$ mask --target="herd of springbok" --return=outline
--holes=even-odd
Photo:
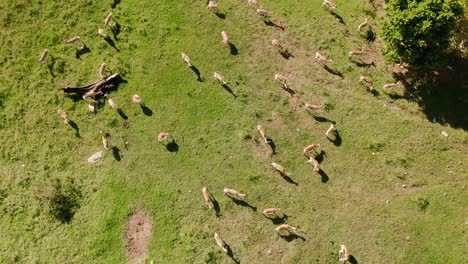
[[[307,146],[303,149],[303,154],[307,157],[307,162],[312,166],[315,173],[319,173],[321,170],[319,161],[317,158],[321,145],[318,143],[314,143]],[[296,236],[301,237],[301,230],[288,224],[283,223],[275,228],[274,232],[280,236]],[[254,6],[258,15],[267,22],[274,13],[261,8],[256,0],[248,0],[248,4]],[[247,195],[234,189],[224,188],[223,194],[236,201],[243,202]],[[206,187],[201,188],[205,204],[210,209],[216,209],[215,204],[216,200]],[[232,254],[231,250],[227,243],[223,240],[218,232],[214,232],[214,238],[216,243],[225,254]],[[274,81],[287,90],[292,90],[287,77],[280,73],[274,74]],[[104,38],[108,38],[105,28],[108,27],[113,19],[112,13],[109,13],[105,18],[103,27],[98,27],[98,35]],[[339,250],[338,257],[340,262],[350,261],[351,256],[348,249],[345,245],[341,245]],[[272,39],[271,44],[276,51],[282,54],[288,54],[289,52],[287,47],[277,39]],[[281,208],[266,208],[261,213],[266,217],[272,219],[279,217]],[[272,141],[268,137],[262,124],[255,127],[260,135],[261,140],[264,144],[268,144]],[[316,62],[323,67],[327,67],[327,63],[332,61],[317,51],[314,58]],[[103,146],[105,150],[111,150],[111,145],[109,139],[110,135],[100,130],[99,133],[101,137]],[[290,173],[281,165],[272,161],[271,166],[284,177],[289,177]],[[371,91],[373,88],[373,82],[368,76],[360,76],[359,82],[367,86]],[[160,132],[157,136],[157,141],[163,144],[171,138],[170,134],[166,132]],[[207,7],[212,13],[219,14],[218,3],[214,0],[210,0]],[[101,79],[105,79],[108,68],[106,63],[102,63],[99,68],[98,73]],[[215,72],[213,74],[214,79],[223,85],[229,84],[221,73]],[[321,109],[322,105],[307,103],[303,103],[304,109],[315,111]],[[74,45],[82,41],[79,35],[64,41],[65,45]],[[325,133],[327,138],[331,135],[337,133],[336,123],[332,123]],[[332,12],[338,7],[330,0],[324,0],[323,5]],[[221,31],[221,42],[226,45],[231,44],[228,34],[224,31]],[[70,121],[69,116],[62,109],[58,109],[59,115],[67,125]],[[183,52],[181,54],[182,59],[189,68],[193,67],[191,60],[187,54]],[[45,49],[40,56],[39,61],[44,64],[50,53],[48,49]],[[113,99],[109,98],[104,94],[107,99],[109,106],[116,110],[120,110]],[[143,104],[140,95],[134,94],[131,101],[135,104]],[[348,52],[349,57],[362,55],[366,52],[357,50]],[[89,111],[96,111],[97,101],[88,103]],[[360,31],[369,24],[367,18],[356,28]],[[401,83],[388,83],[382,87],[386,89],[399,85]],[[85,94],[82,99],[94,98],[97,94]]]

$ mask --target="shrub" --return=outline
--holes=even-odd
[[[450,35],[456,25],[457,19],[463,16],[463,6],[459,0],[386,0],[387,5],[386,12],[386,18],[383,25],[383,38],[385,42],[383,50],[386,55],[388,60],[393,61],[402,60],[415,66],[438,66],[444,63],[444,51],[448,48]]]

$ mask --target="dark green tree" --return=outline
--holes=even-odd
[[[463,16],[464,9],[462,3],[458,0],[386,0],[387,5],[386,12],[386,18],[383,25],[383,38],[385,42],[383,50],[389,61],[403,61],[411,64],[415,66],[438,66],[444,63],[444,53],[449,45],[449,39],[452,31],[456,25],[457,19]]]

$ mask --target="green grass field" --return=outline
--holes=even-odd
[[[338,246],[345,243],[358,263],[466,263],[468,243],[468,173],[468,135],[465,127],[453,128],[446,123],[435,123],[418,101],[404,99],[405,90],[400,86],[385,94],[381,87],[394,79],[378,49],[382,42],[379,36],[383,10],[375,11],[368,1],[335,1],[343,23],[321,6],[322,0],[258,0],[264,8],[273,12],[272,20],[285,29],[266,25],[244,0],[219,0],[218,5],[225,18],[219,18],[207,10],[205,1],[161,1],[123,0],[112,9],[113,1],[76,0],[72,1],[0,0],[0,263],[125,263],[125,225],[130,215],[138,209],[144,209],[152,219],[152,235],[144,263],[233,263],[232,259],[222,253],[213,240],[214,232],[219,232],[232,249],[234,258],[241,263],[338,263]],[[96,113],[89,112],[86,102],[67,97],[59,88],[86,85],[99,79],[98,68],[104,61],[113,72],[119,72],[126,81],[109,95],[128,117],[127,124],[103,99]],[[274,234],[275,224],[260,213],[267,207],[279,207],[288,217],[286,222],[302,230],[304,238],[287,241]],[[329,178],[325,184],[306,162],[301,149],[312,143],[320,143],[326,153],[320,167]],[[331,123],[315,119],[302,108],[301,102],[327,105],[320,115],[336,122],[342,142],[336,145],[323,135]],[[119,149],[120,161],[107,151],[101,164],[89,165],[86,159],[102,147],[99,129],[109,133],[111,144]],[[113,48],[99,36],[98,29],[110,11],[121,27]],[[361,47],[372,52],[375,66],[359,67],[349,60],[347,52]],[[235,204],[222,193],[225,186],[247,193],[246,201],[257,210]],[[219,218],[205,206],[201,192],[205,185],[218,201],[221,209]],[[171,133],[178,145],[178,152],[170,152],[155,139],[160,130]],[[286,75],[296,94],[292,97],[273,82],[273,75],[278,72]],[[316,50],[330,58],[329,67],[342,74],[343,78],[329,73],[313,61]],[[368,16],[369,26],[377,35],[376,42],[369,42],[355,28]],[[294,57],[286,60],[269,45],[273,37],[282,40]],[[255,127],[260,123],[277,146],[273,156],[270,147],[262,143]],[[64,45],[63,41],[78,34],[90,52],[77,54],[77,47]],[[282,163],[297,185],[288,183],[272,169],[271,162]],[[236,98],[222,88],[212,77],[214,71],[221,72],[230,83]],[[53,217],[54,203],[58,196],[59,204],[71,207],[69,218]],[[373,95],[357,82],[361,74],[372,77],[377,93]],[[180,52],[186,52],[201,73],[202,83],[181,59]],[[223,29],[238,49],[238,55],[234,55],[220,42]],[[78,131],[65,124],[56,113],[63,108],[78,127]],[[130,100],[136,92],[153,114],[145,113]],[[455,108],[460,116],[467,115],[465,96]],[[51,55],[43,65],[36,60],[46,47]]]

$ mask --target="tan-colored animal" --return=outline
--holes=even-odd
[[[248,4],[254,5],[254,6],[258,5],[257,0],[248,0]]]
[[[284,89],[289,89],[289,86],[287,82],[287,78],[283,75],[281,74],[276,73],[278,74],[275,74],[274,78],[275,82],[276,82],[281,85]]]
[[[102,37],[104,38],[108,38],[108,36],[103,28],[99,28],[98,30],[98,34]]]
[[[264,141],[265,144],[268,144],[268,137],[267,139],[266,134],[264,128],[260,125],[257,125],[256,127],[258,132],[259,132],[261,136]]]
[[[211,0],[210,0],[207,7],[210,11],[216,14],[217,12],[218,14],[218,6],[216,2],[217,1]]]
[[[351,256],[349,251],[346,245],[340,245],[339,256],[339,261],[345,263],[345,262],[350,260],[350,256]]]
[[[80,36],[76,36],[74,37],[73,37],[69,39],[64,41],[65,44],[73,44],[77,43],[81,40]]]
[[[44,50],[41,54],[38,60],[40,63],[44,63],[46,60],[49,54],[49,50],[48,49],[44,49]]]
[[[359,24],[357,29],[359,30],[357,31],[361,31],[366,25],[367,27],[368,22],[368,18],[365,18],[365,21],[360,24]]]
[[[329,61],[326,56],[323,55],[318,52],[316,52],[315,55],[315,59],[320,65],[325,66],[328,61]]]
[[[106,63],[102,63],[100,66],[99,71],[99,75],[103,80],[106,76],[105,73],[107,68],[107,64]]]
[[[162,143],[166,141],[170,138],[170,134],[166,132],[161,132],[159,133],[157,138],[160,143]]]
[[[291,175],[279,164],[274,162],[272,163],[271,164],[275,170],[276,170],[281,173],[281,174],[289,177]]]
[[[203,187],[202,190],[203,195],[205,203],[206,203],[207,207],[211,209],[212,207],[213,209],[213,201],[212,196],[208,191],[206,187]]]
[[[366,76],[360,76],[359,81],[362,84],[370,85],[370,90],[373,90],[373,83],[372,79]]]
[[[69,120],[69,118],[65,111],[61,109],[57,109],[59,110],[57,111],[59,115],[64,121],[65,124],[68,124]]]
[[[324,6],[329,8],[332,9],[336,9],[336,6],[332,1],[328,0],[324,0],[323,4]]]
[[[332,123],[326,132],[325,135],[328,137],[330,134],[335,132],[336,130],[336,126],[333,124]]]
[[[102,141],[103,146],[105,150],[110,150],[110,144],[108,138],[106,134],[105,135],[101,129],[100,132],[100,133]]]
[[[279,235],[280,235],[281,231],[285,231],[289,233],[290,234],[298,235],[299,232],[298,229],[287,224],[282,224],[275,229],[275,233]]]
[[[288,53],[288,51],[277,39],[273,39],[271,43],[271,44],[278,52],[283,54],[284,53]]]
[[[140,102],[142,101],[140,96],[136,94],[135,93],[132,97],[132,99],[133,103],[138,104],[142,103]]]
[[[116,110],[118,109],[118,107],[116,103],[111,99],[108,99],[108,102],[111,107]]]
[[[228,247],[226,243],[221,239],[220,235],[216,232],[215,233],[214,237],[217,244],[225,254],[228,254]]]
[[[222,43],[224,43],[226,45],[230,44],[230,41],[228,36],[226,32],[224,31],[221,32],[222,39]]]
[[[182,52],[181,54],[183,61],[188,65],[186,66],[191,67],[193,66],[190,59],[187,54],[186,54]]]
[[[348,55],[350,57],[354,56],[355,55],[361,55],[365,53],[362,51],[357,50],[353,50],[349,52]]]
[[[401,84],[401,82],[399,81],[395,83],[388,83],[383,85],[383,89],[386,89],[395,87]]]
[[[272,12],[270,12],[264,9],[258,9],[257,8],[256,13],[264,18],[268,18],[272,16],[271,15],[274,13]]]
[[[318,161],[313,157],[310,157],[308,161],[307,162],[312,165],[313,165],[314,169],[313,168],[314,172],[319,172],[320,170],[320,165]]]
[[[214,72],[214,75],[213,75],[215,79],[216,80],[220,83],[224,85],[226,85],[229,83],[224,80],[224,76],[217,72]]]
[[[276,217],[277,216],[277,212],[280,211],[280,208],[268,208],[262,211],[263,215],[267,217],[268,218],[272,217]]]
[[[102,92],[100,91],[94,91],[92,90],[83,95],[83,99],[86,100],[88,98],[94,97],[94,96],[102,94]]]
[[[113,14],[110,12],[106,17],[104,21],[104,25],[105,27],[108,26],[113,17]]]
[[[89,111],[94,112],[96,111],[97,106],[97,102],[90,102],[88,105],[88,107]]]
[[[313,150],[316,151],[316,149],[320,148],[320,144],[311,144],[309,145],[303,149],[304,154],[306,154],[306,155]]]
[[[306,103],[304,105],[305,110],[306,109],[313,110],[317,110],[322,108],[322,105],[318,105]]]
[[[224,188],[223,193],[227,196],[235,199],[242,200],[246,197],[246,194],[240,193],[239,191],[232,189]]]

